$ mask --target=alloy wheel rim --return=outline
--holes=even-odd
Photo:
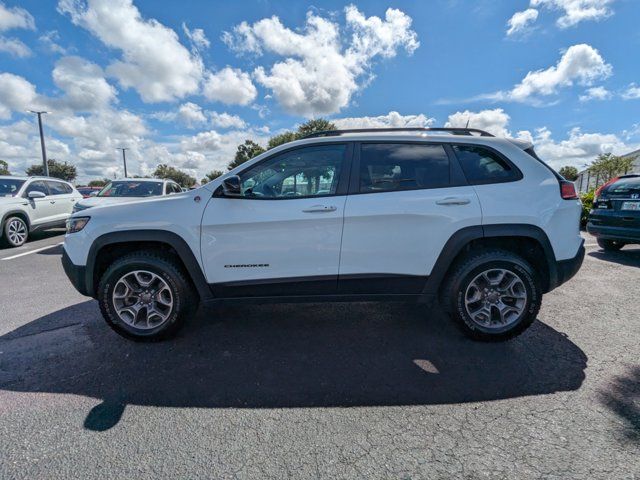
[[[167,321],[173,310],[174,301],[173,294],[167,282],[158,275],[152,272],[144,270],[135,270],[125,274],[116,282],[112,295],[113,305],[118,316],[123,322],[132,327],[145,330],[156,328]]]
[[[13,219],[10,223],[7,230],[9,240],[15,245],[21,245],[26,239],[27,232],[26,225],[21,221],[17,219]]]
[[[523,281],[517,274],[510,270],[504,269],[488,269],[477,275],[469,284],[465,293],[465,307],[467,313],[475,323],[485,328],[495,330],[504,328],[513,324],[519,320],[526,306],[528,295]]]

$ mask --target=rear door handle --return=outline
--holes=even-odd
[[[301,210],[305,213],[317,213],[328,212],[332,212],[337,210],[336,206],[315,205],[311,207],[307,209],[305,209]]]
[[[52,204],[55,204],[57,202],[53,200],[49,202]]]
[[[439,205],[451,206],[454,205],[465,205],[470,203],[470,200],[468,198],[452,197],[448,197],[437,201],[436,200],[436,204]]]

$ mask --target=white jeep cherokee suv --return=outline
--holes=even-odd
[[[504,139],[473,129],[377,129],[322,132],[269,150],[199,189],[177,195],[140,201],[134,204],[101,207],[74,214],[68,222],[62,263],[68,276],[79,292],[96,298],[108,324],[121,335],[138,340],[158,339],[174,333],[194,312],[199,302],[210,305],[228,302],[408,301],[427,302],[437,299],[470,337],[483,340],[506,340],[524,331],[536,318],[543,295],[572,277],[580,267],[585,253],[579,230],[580,203],[572,186],[537,158],[530,144]]]
[[[0,176],[0,237],[9,247],[17,247],[23,245],[27,240],[30,232],[58,227],[64,227],[65,222],[70,215],[75,204],[82,199],[82,195],[70,184],[64,181],[49,177],[30,177]]]

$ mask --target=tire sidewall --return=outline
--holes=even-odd
[[[151,261],[140,259],[133,259],[130,261],[115,265],[107,271],[101,282],[98,299],[105,319],[112,328],[125,337],[137,339],[150,338],[160,338],[177,328],[185,308],[187,297],[185,290],[179,277],[175,275],[169,265],[161,265],[165,262],[158,260]],[[136,270],[145,270],[157,274],[167,283],[173,296],[174,306],[169,318],[160,325],[151,329],[139,329],[125,323],[116,312],[112,297],[115,286],[122,276]]]
[[[454,283],[454,291],[453,306],[458,318],[464,322],[465,326],[475,334],[487,337],[499,337],[523,330],[535,319],[541,303],[541,292],[533,274],[527,265],[515,260],[498,259],[479,262],[465,270],[458,281]],[[475,322],[466,311],[465,298],[467,288],[473,279],[482,272],[491,269],[505,269],[513,272],[522,280],[527,294],[527,298],[524,310],[517,321],[501,328],[491,329],[482,326]]]
[[[28,226],[26,222],[22,218],[13,216],[15,217],[9,217],[5,222],[3,226],[3,230],[5,242],[10,246],[16,248],[14,247],[19,247],[23,245],[27,242],[28,238]],[[20,221],[24,225],[26,234],[23,242],[18,244],[13,243],[10,239],[8,229],[9,231],[9,226],[11,222],[15,221],[15,220]]]

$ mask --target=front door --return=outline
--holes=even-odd
[[[206,276],[217,297],[316,295],[336,292],[344,209],[351,147],[344,143],[332,143],[324,145],[294,148],[267,158],[251,166],[241,173],[241,197],[226,197],[218,192],[212,197],[204,213],[202,224],[201,253]]]
[[[30,222],[32,226],[36,226],[48,223],[55,214],[55,208],[53,203],[51,203],[53,200],[49,193],[47,186],[44,181],[37,180],[30,183],[27,187],[23,195],[24,195],[25,201],[28,205]],[[28,198],[29,193],[36,191],[44,194],[45,198]]]

